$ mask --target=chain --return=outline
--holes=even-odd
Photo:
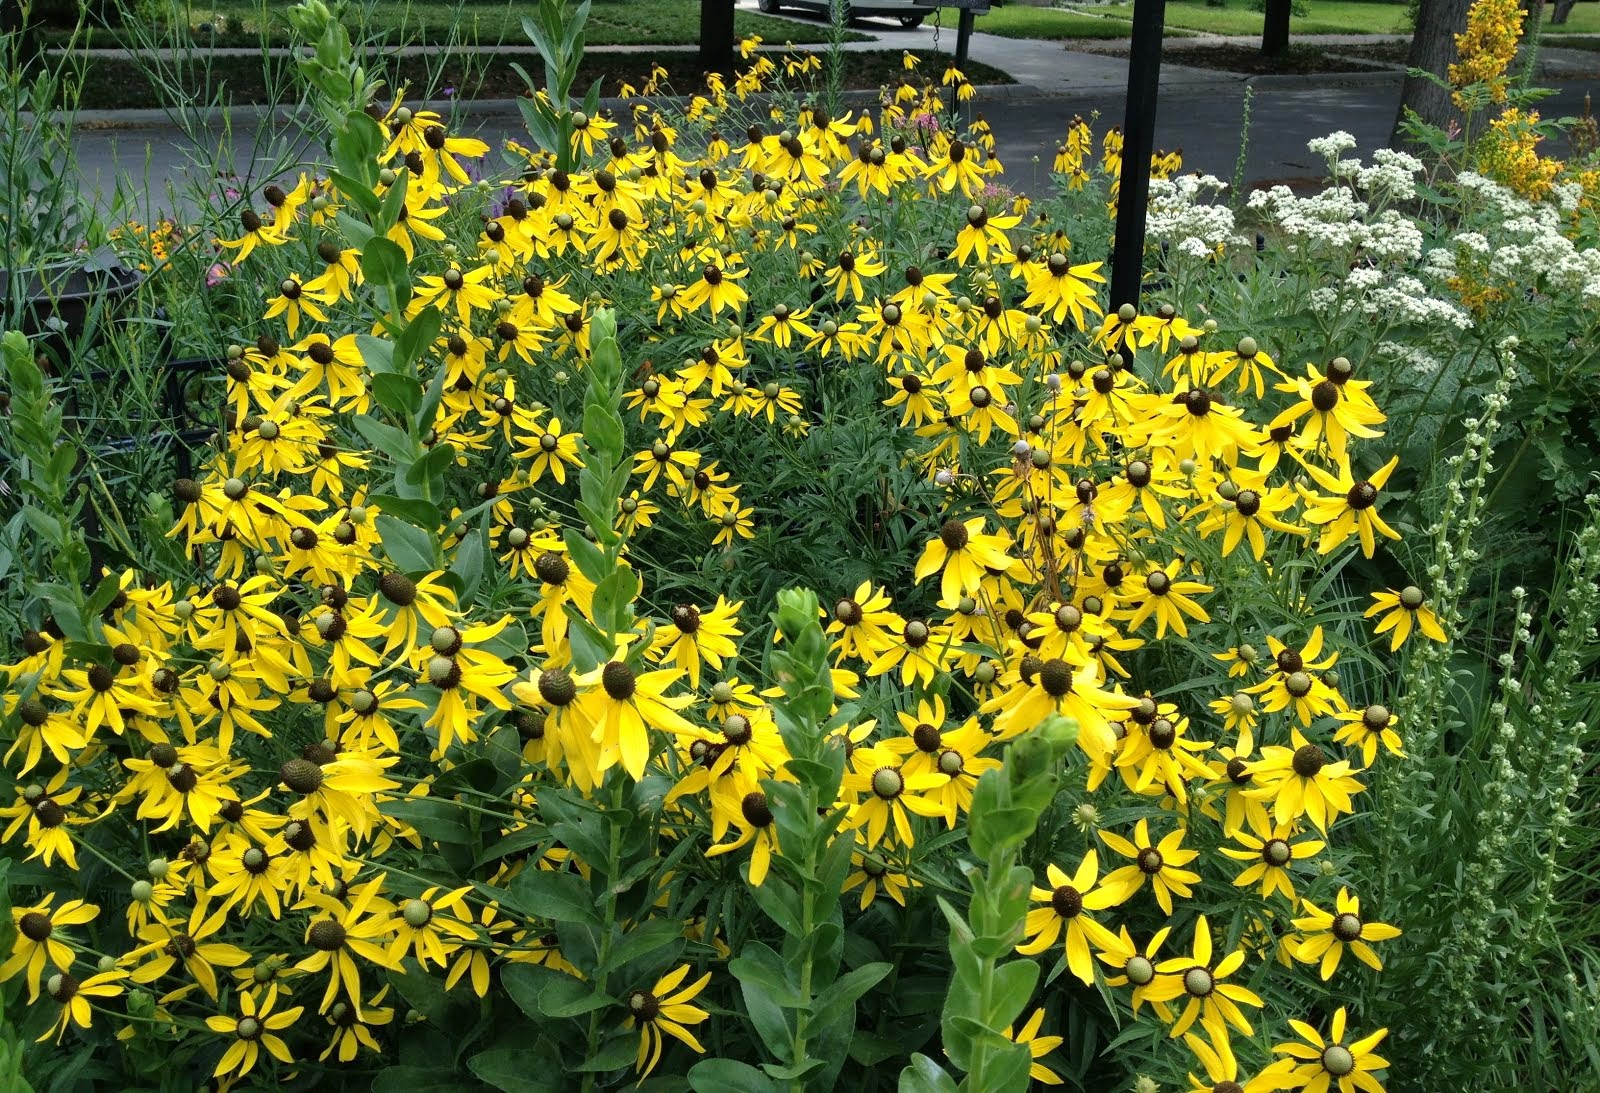
[[[942,28],[942,16],[943,8],[936,8],[934,12],[934,24],[933,51],[936,56],[939,49],[940,35]]]

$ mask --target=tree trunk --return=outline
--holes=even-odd
[[[1278,56],[1287,52],[1289,42],[1291,9],[1293,0],[1265,0],[1265,16],[1261,49],[1262,54],[1268,56]]]
[[[733,75],[735,41],[734,18],[734,0],[701,0],[700,37],[700,62],[707,70],[718,72],[729,77]]]
[[[1443,79],[1447,78],[1448,65],[1457,59],[1454,37],[1465,30],[1467,13],[1472,0],[1419,0],[1416,27],[1407,60],[1407,66],[1432,73]],[[1425,122],[1443,129],[1460,121],[1452,102],[1449,89],[1421,78],[1408,76],[1403,87],[1400,105],[1390,139],[1391,147],[1405,143],[1401,125],[1411,112]]]
[[[1554,0],[1552,7],[1552,15],[1550,21],[1552,25],[1561,25],[1565,24],[1570,13],[1575,4],[1576,0]]]

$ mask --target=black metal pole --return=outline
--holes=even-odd
[[[1128,86],[1110,293],[1110,302],[1113,309],[1127,302],[1138,306],[1141,286],[1146,217],[1162,47],[1165,0],[1134,0]]]
[[[969,7],[959,8],[957,41],[955,50],[954,65],[967,79],[966,69],[969,53],[970,37],[974,30],[975,16],[973,9]],[[951,115],[954,119],[959,116],[959,85],[951,88]]]
[[[700,63],[709,71],[714,71],[726,76],[732,77],[735,40],[735,0],[701,0],[700,19]]]

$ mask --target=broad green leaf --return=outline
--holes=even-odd
[[[361,256],[361,268],[366,281],[374,287],[382,290],[385,295],[381,302],[386,309],[398,316],[410,301],[411,285],[407,259],[400,246],[387,238],[375,236],[364,245]]]
[[[405,481],[410,484],[420,486],[426,483],[441,484],[445,471],[454,464],[457,454],[455,446],[442,441],[427,450],[426,454],[406,468]]]
[[[512,882],[507,893],[508,901],[530,916],[551,922],[593,924],[598,922],[595,900],[588,882],[578,875],[562,871],[528,869],[519,874]]]
[[[1040,966],[1035,960],[1012,960],[996,967],[993,972],[989,1012],[986,1016],[989,1026],[1002,1028],[1012,1025],[1019,1017],[1032,997],[1039,978]]]
[[[574,1017],[617,1004],[617,999],[595,990],[594,986],[588,982],[570,977],[562,977],[545,986],[539,993],[539,1007],[542,1014],[551,1018]]]
[[[919,1053],[913,1054],[911,1063],[900,1072],[898,1093],[958,1093],[957,1083],[935,1061]]]
[[[357,415],[351,419],[351,423],[374,450],[392,458],[405,459],[409,458],[415,447],[410,437],[403,431],[380,421],[368,415]]]
[[[383,547],[388,556],[403,573],[432,572],[436,563],[435,546],[432,534],[385,513],[376,517],[376,524]]]
[[[560,1082],[539,1080],[536,1075],[548,1072],[548,1066],[529,1048],[495,1048],[475,1054],[468,1061],[468,1067],[476,1077],[504,1093],[546,1093],[561,1089]]]
[[[432,797],[402,797],[386,801],[379,805],[380,811],[410,825],[423,837],[437,842],[467,844],[473,841],[464,810],[451,801]]]
[[[771,1080],[754,1066],[733,1059],[704,1059],[689,1070],[688,1077],[690,1088],[697,1093],[758,1093],[775,1088]]]
[[[460,1077],[453,1070],[438,1068],[425,1068],[413,1066],[389,1066],[378,1072],[371,1085],[372,1093],[459,1093],[461,1086]]]
[[[817,998],[813,1008],[820,1013],[829,1013],[835,1009],[853,1006],[857,1000],[885,977],[892,969],[894,965],[884,962],[865,965],[837,979]],[[1029,960],[1028,965],[1037,971],[1037,965]]]
[[[604,579],[609,569],[604,554],[577,529],[567,527],[563,534],[563,540],[567,548],[569,556],[582,574],[592,582],[597,583]]]
[[[443,520],[435,505],[424,500],[400,498],[390,494],[374,494],[369,497],[369,503],[377,507],[381,513],[389,513],[418,528],[437,528]]]
[[[604,1041],[594,1056],[572,1067],[575,1073],[607,1073],[620,1070],[633,1064],[636,1058],[640,1034],[638,1030],[618,1030]]]
[[[773,1003],[786,1009],[800,1009],[804,1004],[796,988],[789,980],[783,960],[773,949],[758,941],[750,941],[745,944],[739,956],[729,962],[728,969],[746,989],[758,990]]]
[[[356,344],[363,362],[372,374],[398,372],[395,362],[395,344],[392,340],[371,334],[358,334],[356,338]]]
[[[460,590],[463,603],[471,601],[482,579],[485,563],[484,532],[474,527],[465,532],[455,550],[455,556],[449,571],[459,578],[462,586]]]
[[[541,965],[518,962],[506,965],[501,969],[500,978],[501,984],[520,1009],[530,1018],[541,1019],[545,1016],[539,1006],[539,998],[544,989],[559,980],[571,979],[575,982],[583,982],[570,976]],[[499,898],[500,892],[480,886],[483,893]]]
[[[678,922],[653,918],[625,932],[620,941],[614,944],[600,971],[610,971],[683,940],[683,929]]]
[[[374,398],[380,406],[408,418],[415,413],[421,404],[423,392],[421,384],[411,376],[379,372],[372,376],[372,390]]]
[[[631,605],[639,590],[639,580],[631,569],[619,567],[607,576],[595,587],[592,600],[594,617],[599,625],[611,633],[623,633],[631,628]]]

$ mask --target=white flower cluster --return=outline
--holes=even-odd
[[[1395,210],[1384,210],[1373,216],[1370,206],[1348,187],[1335,187],[1301,199],[1283,185],[1252,193],[1247,205],[1276,227],[1290,250],[1314,255],[1331,251],[1343,261],[1356,256],[1382,263],[1412,263],[1421,258],[1425,237],[1413,221]]]
[[[1203,196],[1221,194],[1228,185],[1213,176],[1194,174],[1166,180],[1151,179],[1147,226],[1147,232],[1152,240],[1171,242],[1181,255],[1203,259],[1211,256],[1219,245],[1231,245],[1246,241],[1237,231],[1233,212],[1228,206],[1202,201]]]
[[[1447,301],[1431,296],[1426,285],[1414,276],[1400,275],[1372,266],[1363,266],[1351,270],[1345,282],[1343,310],[1347,312],[1359,309],[1364,315],[1376,317],[1388,322],[1399,322],[1428,326],[1451,327],[1460,330],[1470,329],[1474,324],[1465,311]]]
[[[1357,185],[1365,192],[1375,197],[1382,197],[1390,200],[1409,201],[1415,196],[1415,178],[1423,171],[1423,164],[1419,159],[1404,152],[1385,148],[1373,152],[1373,166],[1359,168],[1357,175]]]
[[[1437,358],[1416,346],[1390,341],[1380,341],[1376,348],[1376,355],[1381,358],[1408,364],[1416,375],[1423,377],[1431,377],[1443,367],[1443,363]]]
[[[1334,187],[1304,198],[1298,197],[1286,186],[1278,185],[1266,190],[1258,190],[1250,195],[1247,206],[1273,225],[1283,237],[1290,252],[1299,252],[1303,248],[1313,253],[1331,250],[1345,251],[1365,244],[1370,239],[1364,219],[1370,214],[1370,207],[1347,187]]]
[[[1490,278],[1553,294],[1574,293],[1590,304],[1600,300],[1600,249],[1580,249],[1564,234],[1565,205],[1572,195],[1557,193],[1555,203],[1534,204],[1494,181],[1472,173],[1463,173],[1457,180],[1463,188],[1480,199],[1485,208],[1492,238],[1478,231],[1464,231],[1452,236],[1453,249],[1438,248],[1428,254],[1428,272],[1437,276],[1452,276],[1466,254],[1486,267]]]
[[[1357,144],[1355,137],[1346,131],[1338,130],[1324,137],[1314,138],[1307,143],[1310,151],[1332,163],[1344,152],[1355,148]]]

